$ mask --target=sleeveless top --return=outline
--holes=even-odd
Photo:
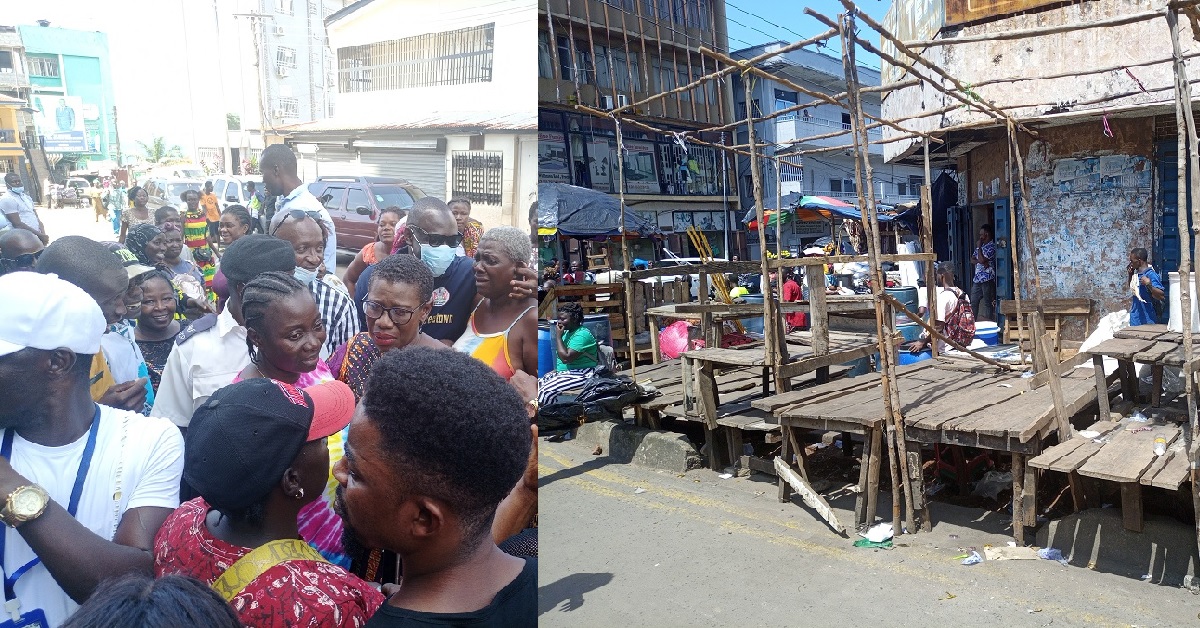
[[[477,304],[470,317],[469,323],[463,334],[452,347],[457,351],[468,354],[486,364],[507,381],[515,374],[508,351],[508,336],[512,328],[522,319],[525,314],[537,306],[533,304],[527,308],[503,331],[489,334],[480,334],[475,330],[474,317],[479,305]]]

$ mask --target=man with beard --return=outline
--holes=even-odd
[[[92,356],[99,352],[106,317],[92,296],[67,281],[45,274],[18,272],[0,276],[0,392],[0,519],[7,525],[0,533],[0,558],[5,576],[6,607],[15,615],[10,624],[59,626],[103,580],[131,572],[151,573],[151,549],[156,531],[178,503],[179,482],[183,465],[183,439],[169,423],[94,403],[89,390]]]
[[[346,522],[346,548],[358,544],[392,550],[399,555],[403,570],[402,581],[367,625],[380,627],[420,625],[525,626],[536,624],[537,559],[522,559],[503,553],[494,542],[492,528],[498,507],[525,473],[531,444],[528,415],[521,397],[487,366],[467,355],[426,348],[412,348],[384,355],[375,366],[364,397],[352,420],[344,457],[335,465],[339,508]]]

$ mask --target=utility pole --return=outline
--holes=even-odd
[[[118,121],[117,108],[114,104],[112,111],[112,120],[114,141],[113,146],[116,156],[115,160],[119,168],[122,165],[122,155],[120,145]]]

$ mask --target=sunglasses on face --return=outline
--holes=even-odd
[[[435,246],[447,246],[455,248],[462,244],[463,238],[462,234],[456,234],[449,236],[430,234],[426,231],[418,227],[412,226],[409,227],[418,243],[424,245]]]
[[[19,255],[14,258],[0,258],[0,268],[5,272],[13,272],[24,269],[32,269],[35,265],[36,261],[43,251]]]
[[[392,322],[396,325],[405,325],[411,320],[415,310],[398,307],[385,308],[380,303],[366,299],[363,303],[363,310],[367,317],[371,319],[379,319],[386,312]]]
[[[306,216],[311,218],[315,221],[319,223],[322,219],[320,212],[314,211],[308,211],[296,209],[292,210],[288,210],[285,216],[275,228],[271,235],[280,228],[289,217],[294,221],[300,221]]]

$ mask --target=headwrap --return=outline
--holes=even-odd
[[[162,233],[162,230],[152,224],[144,223],[133,227],[127,232],[125,244],[137,257],[140,262],[149,266],[156,266],[158,262],[154,260],[150,260],[145,250],[146,244]]]

